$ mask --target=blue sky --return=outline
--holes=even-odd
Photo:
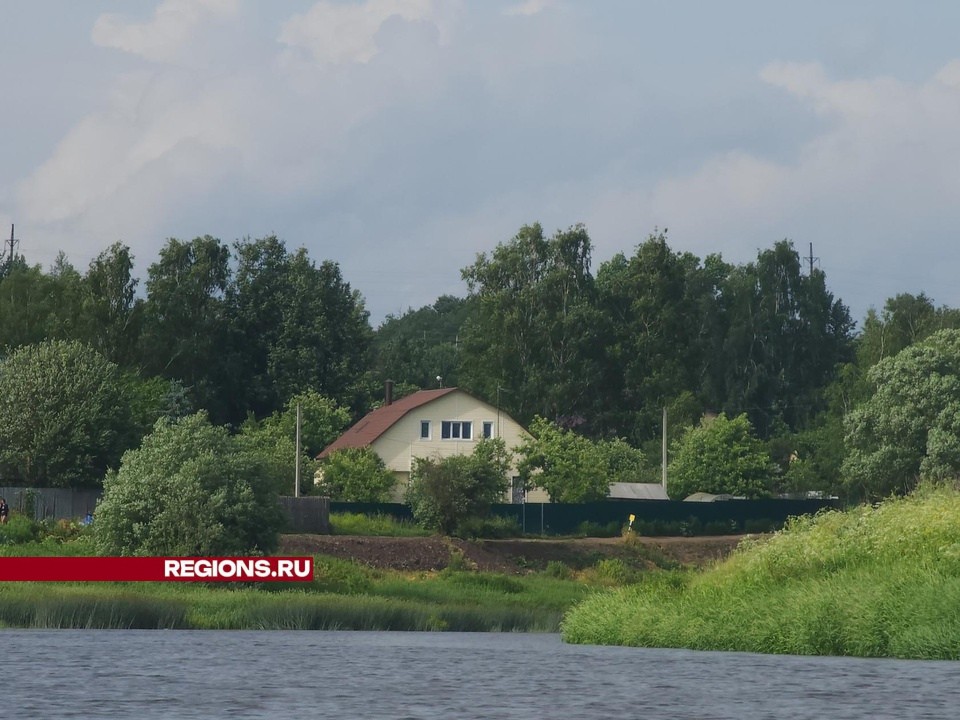
[[[27,261],[48,266],[62,249],[81,272],[95,255],[117,239],[132,246],[141,277],[167,238],[211,234],[226,241],[274,233],[319,259],[339,261],[346,279],[365,296],[374,323],[446,293],[465,294],[458,270],[535,220],[551,231],[583,221],[594,243],[594,267],[620,251],[628,253],[656,227],[668,227],[671,247],[742,263],[784,237],[806,254],[810,242],[833,292],[851,306],[855,320],[896,293],[926,291],[937,303],[960,307],[960,244],[954,239],[960,223],[960,6],[945,2],[590,2],[578,0],[368,0],[357,2],[218,0],[49,0],[0,3],[3,154],[0,170],[0,229],[14,222]]]

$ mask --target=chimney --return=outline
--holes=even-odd
[[[393,386],[394,384],[392,380],[385,380],[385,406],[390,406],[393,401]]]

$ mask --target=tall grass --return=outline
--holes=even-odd
[[[330,524],[332,533],[340,535],[388,536],[397,537],[417,537],[428,536],[432,533],[411,521],[399,520],[391,516],[382,514],[368,515],[357,513],[330,513]]]
[[[0,627],[75,628],[249,628],[501,631],[557,631],[563,613],[598,587],[616,583],[625,566],[622,562],[599,564],[582,572],[558,572],[556,566],[549,572],[519,576],[472,572],[452,567],[439,573],[407,573],[374,569],[349,560],[319,555],[314,558],[314,578],[310,583],[214,584],[190,583],[53,583],[0,582]],[[92,555],[93,548],[89,532],[79,527],[23,523],[10,534],[14,544],[0,545],[0,556]],[[402,532],[412,530],[387,519],[386,525]]]
[[[794,520],[769,539],[746,542],[726,561],[700,574],[660,574],[634,586],[589,598],[568,613],[561,627],[568,642],[805,654],[948,659],[960,659],[960,494],[952,490],[923,488],[911,496],[844,512],[832,512]]]
[[[518,576],[460,571],[413,574],[377,570],[342,559],[320,556],[315,558],[315,577],[311,583],[269,583],[245,585],[184,583],[0,583],[0,626],[46,628],[314,629],[502,631],[557,632],[563,613],[593,590],[589,584],[571,578],[563,579],[544,574]]]

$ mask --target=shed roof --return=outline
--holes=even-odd
[[[609,484],[609,489],[608,498],[613,499],[644,500],[668,500],[669,498],[665,490],[661,484],[651,483],[634,483],[617,482]]]
[[[419,391],[376,409],[367,414],[329,445],[318,455],[318,459],[324,458],[334,451],[346,448],[355,448],[366,447],[370,445],[409,412],[415,409],[457,390],[457,387]]]
[[[684,498],[684,502],[716,502],[721,501],[745,499],[743,496],[736,496],[729,494],[714,494],[703,492],[698,492]]]

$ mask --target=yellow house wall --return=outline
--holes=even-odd
[[[455,391],[409,412],[371,444],[388,468],[399,477],[394,492],[394,500],[400,501],[409,481],[409,474],[415,458],[449,457],[454,455],[471,454],[482,436],[484,422],[493,422],[493,437],[503,439],[508,449],[514,450],[528,434],[518,423],[501,411],[498,418],[497,408],[460,391]],[[442,421],[472,421],[472,440],[441,439],[441,425]],[[527,492],[527,502],[549,502],[547,494],[538,488]],[[421,421],[430,421],[430,439],[420,439]],[[518,474],[515,460],[508,474],[513,477]],[[509,491],[504,498],[504,502],[510,502]]]

